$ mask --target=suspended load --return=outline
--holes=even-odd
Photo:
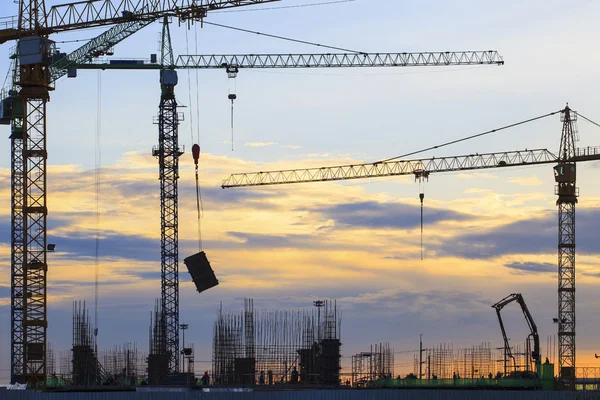
[[[204,251],[200,251],[200,252],[184,259],[185,264],[199,293],[218,285],[219,283],[212,269]]]

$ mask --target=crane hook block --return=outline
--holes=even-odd
[[[229,99],[232,101],[236,99],[237,98],[236,94],[229,94],[228,96],[228,100]]]
[[[200,147],[198,144],[194,144],[192,147],[192,153],[194,160],[195,165],[198,165],[198,162],[200,154]]]

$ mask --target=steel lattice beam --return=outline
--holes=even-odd
[[[179,371],[179,296],[178,263],[178,161],[181,153],[178,144],[178,133],[179,117],[177,111],[177,104],[174,96],[162,95],[159,112],[159,145],[154,154],[159,160],[160,200],[161,206],[161,299],[162,313],[165,324],[165,334],[166,350],[169,357],[169,371]]]
[[[217,55],[184,55],[177,57],[176,68],[185,69],[222,68],[226,66],[234,66],[240,68],[313,68],[334,67],[338,68],[345,67],[391,67],[414,66],[440,66],[461,65],[504,64],[502,57],[495,51],[467,51],[463,52],[429,52],[407,53],[349,53],[327,54],[283,54]]]
[[[26,90],[22,90],[20,95],[23,100],[24,108],[24,138],[23,143],[24,167],[25,171],[23,189],[24,196],[23,219],[25,229],[23,259],[24,282],[23,286],[24,304],[23,324],[25,333],[24,342],[24,378],[27,383],[34,385],[45,382],[46,373],[46,335],[47,325],[46,302],[46,274],[47,270],[46,249],[46,218],[47,214],[46,193],[46,106],[47,98],[33,93],[29,95]]]
[[[92,62],[96,58],[106,53],[109,49],[141,29],[154,22],[154,18],[148,20],[127,22],[113,27],[71,53],[53,63],[51,67],[51,81],[54,82],[67,74],[69,69],[78,65]]]
[[[409,53],[359,53],[301,54],[273,54],[185,55],[178,56],[175,62],[170,64],[154,63],[144,59],[137,59],[123,60],[128,62],[112,63],[107,59],[100,59],[76,65],[76,69],[100,69],[105,70],[136,69],[162,69],[164,65],[174,69],[220,69],[230,67],[235,67],[241,69],[261,69],[282,68],[287,69],[308,68],[389,67],[475,65],[503,65],[504,61],[497,51],[467,51],[465,52],[431,52]]]
[[[24,235],[23,212],[23,181],[24,173],[22,120],[22,114],[13,120],[11,130],[11,233],[11,382],[23,383],[24,369],[24,327],[23,323],[24,305],[24,282],[23,255]]]
[[[402,160],[362,164],[315,168],[245,173],[234,174],[223,181],[222,188],[248,186],[255,186],[315,182],[409,175],[421,173],[446,172],[495,168],[536,164],[555,163],[558,157],[545,149],[535,149],[509,152],[497,153],[473,154],[464,156],[446,157],[412,160]],[[600,147],[596,151],[600,160]]]
[[[409,175],[462,171],[554,163],[558,162],[558,157],[546,149],[535,149],[507,152],[474,154],[461,156],[379,162],[374,163],[300,169],[295,169],[233,174],[223,181],[222,188],[318,182]],[[583,161],[600,160],[600,147],[579,148],[572,160],[576,161]]]
[[[576,165],[573,159],[576,154],[575,143],[576,130],[575,125],[576,115],[568,106],[560,113],[563,124],[559,153],[560,157],[559,162],[555,169],[556,188],[558,211],[558,302],[559,377],[573,389],[575,384],[576,350],[575,342],[576,337],[575,298],[575,254],[576,250],[575,233],[575,211],[578,193],[576,185]]]

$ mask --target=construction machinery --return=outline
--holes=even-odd
[[[600,160],[600,147],[575,148],[577,114],[567,105],[564,109],[502,128],[503,129],[560,113],[562,129],[559,152],[555,154],[546,149],[527,150],[492,153],[481,153],[459,156],[409,160],[400,160],[392,159],[375,163],[344,165],[340,166],[233,174],[223,181],[222,188],[330,181],[408,175],[413,175],[417,178],[431,173],[469,171],[544,164],[556,164],[554,168],[559,221],[558,250],[558,325],[559,347],[559,376],[563,382],[574,389],[575,379],[575,206],[579,192],[576,186],[576,162]],[[498,130],[493,130],[486,133],[491,133]]]
[[[491,306],[496,310],[500,326],[504,344],[504,376],[507,377],[507,363],[508,359],[512,359],[513,365],[513,370],[516,370],[516,364],[501,316],[501,310],[507,305],[516,301],[520,306],[530,331],[526,342],[527,346],[526,355],[526,361],[527,371],[538,372],[538,366],[541,362],[541,356],[539,336],[536,325],[527,307],[523,297],[520,293],[513,293]],[[533,340],[533,350],[530,350],[530,340]],[[535,369],[530,369],[533,363]]]

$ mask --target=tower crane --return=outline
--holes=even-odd
[[[204,18],[209,10],[238,7],[272,2],[277,0],[161,0],[143,0],[135,2],[124,0],[86,0],[56,5],[47,9],[44,0],[20,0],[18,16],[3,21],[0,25],[0,44],[17,39],[17,53],[18,60],[13,74],[20,89],[13,106],[15,116],[11,136],[11,211],[12,215],[11,266],[12,284],[19,280],[21,300],[15,301],[15,291],[12,290],[11,308],[17,305],[20,322],[15,322],[15,309],[12,313],[12,326],[19,324],[18,332],[12,334],[11,363],[11,375],[13,382],[26,382],[33,386],[43,384],[46,376],[46,336],[47,332],[46,281],[47,270],[46,237],[47,208],[46,195],[46,162],[47,158],[46,135],[46,104],[49,100],[49,93],[54,90],[51,68],[55,45],[48,36],[54,33],[78,30],[92,27],[139,23],[143,21],[152,21],[165,16],[175,17],[182,21],[192,22]]]
[[[149,60],[141,59],[100,59],[79,64],[73,63],[70,67],[69,74],[73,77],[77,75],[77,70],[160,70],[162,91],[158,122],[159,128],[159,146],[152,152],[159,160],[161,192],[161,307],[165,332],[166,352],[169,357],[169,370],[177,371],[179,311],[178,250],[178,204],[177,181],[179,175],[178,160],[183,151],[179,147],[177,131],[180,119],[175,98],[175,86],[177,82],[176,69],[222,69],[228,72],[243,69],[306,68],[347,68],[472,65],[500,65],[504,63],[501,56],[495,51],[442,52],[414,53],[376,53],[290,54],[190,55],[179,55],[175,61],[170,44],[168,21],[164,20],[162,42],[162,53],[160,61],[153,57]]]
[[[406,175],[422,176],[429,173],[467,171],[530,165],[555,164],[554,169],[558,210],[558,325],[559,347],[559,373],[561,380],[573,388],[575,381],[575,207],[579,193],[576,185],[576,162],[600,160],[600,147],[575,148],[575,139],[577,114],[567,106],[560,113],[562,129],[559,151],[556,155],[545,149],[527,150],[411,160],[399,160],[318,168],[298,169],[233,174],[223,181],[222,188],[345,180]]]
[[[538,366],[541,362],[541,354],[539,337],[536,325],[527,307],[523,297],[520,293],[513,293],[491,306],[496,310],[504,342],[504,375],[506,378],[507,370],[507,359],[512,358],[514,367],[514,357],[511,350],[509,341],[507,337],[501,315],[501,310],[507,305],[515,301],[520,305],[530,331],[527,342],[527,352],[526,357],[528,370],[530,368],[532,361],[535,366],[535,372],[538,372]],[[534,346],[531,352],[529,350],[529,338],[533,339]]]
[[[24,238],[23,217],[23,159],[22,155],[23,137],[22,133],[23,125],[23,112],[21,104],[18,99],[20,89],[18,85],[19,72],[18,55],[15,50],[11,57],[12,62],[9,83],[0,93],[0,124],[11,124],[11,217],[11,250],[11,382],[23,382],[24,344],[24,327],[23,323],[24,297],[23,242]],[[53,61],[50,67],[51,82],[56,82],[62,77],[66,75],[71,65],[88,62],[99,56],[104,54],[112,47],[141,29],[151,22],[145,21],[133,21],[114,26],[71,53],[67,55],[59,53],[53,54]]]

